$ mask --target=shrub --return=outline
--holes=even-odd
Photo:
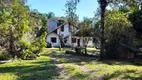
[[[4,51],[0,51],[0,60],[8,60],[12,58],[10,54],[8,52]]]
[[[22,52],[21,58],[24,59],[36,59],[37,56],[36,55],[40,53],[38,52],[40,52],[38,47],[35,47],[37,46],[32,43],[28,42],[24,40],[21,40]]]
[[[117,47],[118,49],[118,44],[114,42],[109,42],[111,43],[106,43],[105,48],[106,53],[106,57],[109,59],[118,59],[118,56],[119,58]]]
[[[24,50],[21,58],[25,60],[29,59],[27,60],[31,59],[29,60],[36,59],[37,55],[36,57],[36,53],[35,55],[32,51],[33,50],[28,49]]]
[[[51,48],[52,47],[51,43],[47,42],[47,48]]]
[[[34,40],[29,42],[29,41],[24,40],[24,39],[20,41],[20,45],[22,49],[22,51],[21,49],[22,53],[21,58],[24,59],[36,59],[36,57],[40,55],[38,54],[43,51],[43,50],[47,45],[46,41],[45,43],[46,40],[45,39],[46,33],[42,34],[41,36]]]

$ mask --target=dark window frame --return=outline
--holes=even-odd
[[[57,30],[56,30],[53,32],[57,34]]]
[[[77,39],[76,38],[72,38],[72,43],[76,43]]]
[[[57,38],[55,37],[51,37],[51,42],[53,43],[57,43]]]
[[[64,25],[61,26],[61,31],[64,32]]]

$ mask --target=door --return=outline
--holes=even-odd
[[[79,48],[80,46],[80,39],[77,39],[77,42]]]

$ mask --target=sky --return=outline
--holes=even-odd
[[[55,16],[59,17],[62,16],[66,16],[65,11],[66,10],[65,5],[67,0],[28,0],[27,5],[29,5],[31,9],[36,9],[40,12],[43,13],[47,13],[52,12],[56,15]],[[85,17],[93,18],[94,14],[94,13],[98,7],[98,5],[97,0],[80,0],[80,2],[77,7],[77,12],[75,13],[79,16],[79,20],[82,20],[84,16]]]

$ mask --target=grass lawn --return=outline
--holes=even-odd
[[[41,56],[36,60],[21,60],[14,62],[0,64],[0,80],[96,80],[100,79],[107,80],[142,80],[142,66],[133,64],[131,62],[125,61],[107,61],[101,62],[97,61],[94,57],[87,57],[64,54],[64,50],[60,51],[57,51],[60,49],[56,48],[52,48],[54,49],[46,49],[45,52],[41,53]],[[88,49],[88,51],[94,50],[92,49]]]
[[[58,75],[58,71],[56,65],[54,64],[49,56],[42,56],[40,57],[36,60],[21,60],[14,62],[7,63],[1,64],[0,65],[0,80],[45,80],[56,79],[56,78]]]

